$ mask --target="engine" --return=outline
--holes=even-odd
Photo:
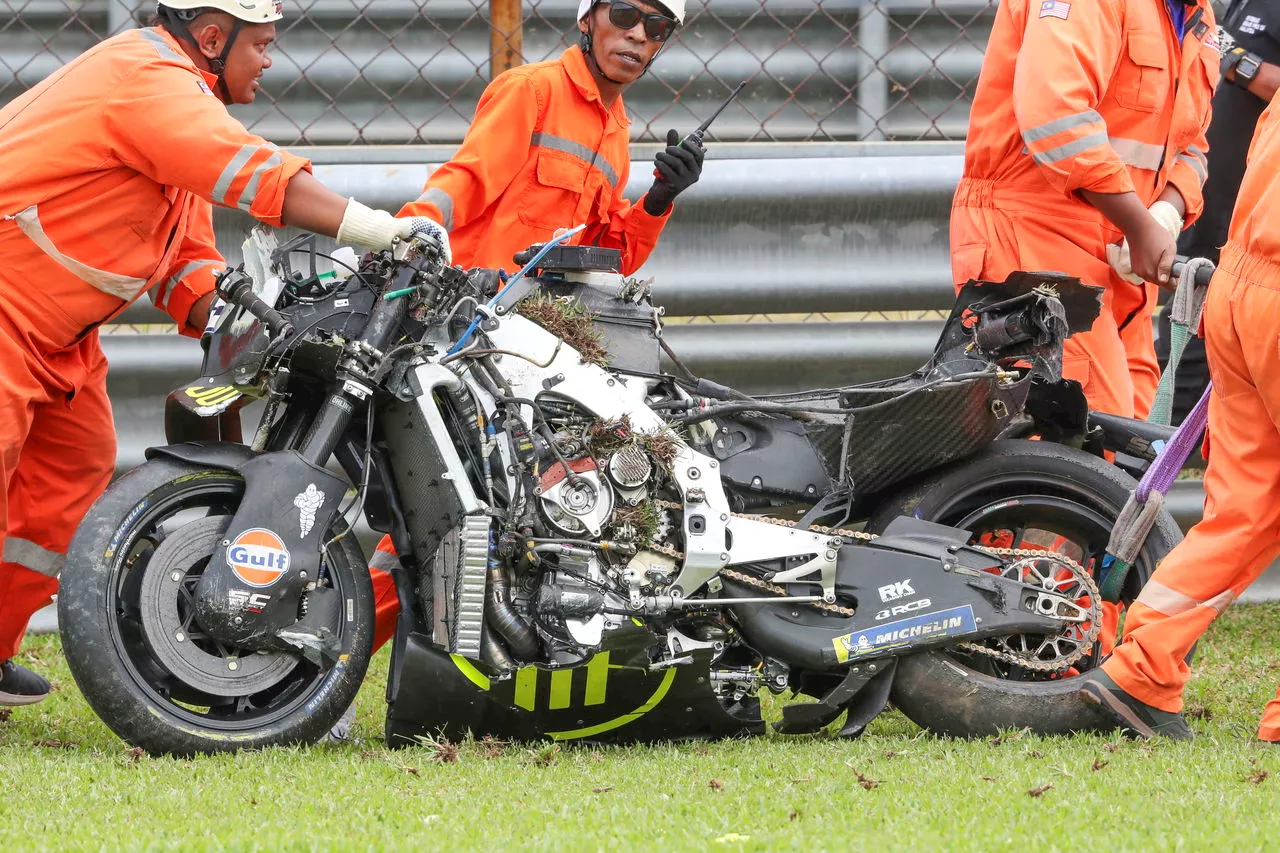
[[[684,490],[673,474],[675,459],[689,448],[653,416],[683,400],[658,373],[659,312],[649,302],[647,285],[618,275],[616,250],[562,246],[542,263],[535,295],[519,295],[523,284],[509,284],[492,303],[496,316],[517,312],[524,321],[496,325],[462,377],[467,387],[448,390],[447,422],[476,492],[497,511],[488,516],[468,515],[465,526],[441,541],[430,599],[434,637],[452,653],[482,660],[501,672],[532,663],[572,666],[616,645],[647,649],[651,668],[685,662],[694,651],[710,650],[716,662],[715,691],[734,698],[752,694],[767,670],[759,656],[741,644],[722,606],[689,607],[674,589],[683,567]],[[604,419],[586,410],[601,400],[581,383],[603,382],[626,390],[610,404],[618,415]],[[646,428],[634,428],[630,418],[640,411]],[[442,518],[434,508],[424,507],[425,516]],[[619,372],[601,377],[599,365]]]
[[[526,612],[554,662],[566,663],[578,661],[600,646],[605,632],[616,628],[627,618],[629,601],[636,595],[657,593],[675,577],[675,558],[651,549],[663,547],[670,530],[666,509],[661,508],[660,489],[664,481],[662,461],[654,455],[661,452],[661,438],[636,434],[626,422],[604,423],[582,418],[547,418],[554,431],[542,445],[544,462],[549,463],[539,477],[534,491],[541,528],[526,556],[527,598],[515,604]]]

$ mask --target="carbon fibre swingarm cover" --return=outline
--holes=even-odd
[[[835,670],[850,664],[912,654],[924,649],[1014,633],[1052,634],[1062,630],[1062,623],[1034,611],[1039,592],[1021,583],[989,572],[1003,565],[997,558],[965,546],[970,532],[903,516],[891,523],[882,536],[869,544],[846,546],[840,550],[836,586],[837,600],[842,604],[855,603],[855,616],[844,616],[792,605],[747,603],[730,606],[749,644],[762,653],[808,671]],[[725,592],[739,598],[757,598],[759,589],[724,578]]]

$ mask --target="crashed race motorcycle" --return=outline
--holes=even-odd
[[[1159,519],[1115,602],[1101,600],[1107,536],[1134,482],[1101,454],[1142,445],[1145,425],[1089,414],[1078,385],[1060,377],[1062,338],[1093,323],[1099,292],[1063,275],[1018,273],[1003,282],[972,282],[961,291],[930,361],[909,376],[863,385],[756,398],[661,362],[661,319],[644,282],[621,277],[616,250],[546,244],[517,257],[526,267],[504,282],[495,271],[446,267],[431,239],[419,236],[355,262],[319,254],[309,237],[278,246],[267,231],[252,233],[242,265],[219,278],[224,309],[205,335],[202,377],[170,395],[166,415],[169,443],[108,488],[77,531],[63,575],[59,611],[68,663],[89,704],[121,738],[154,753],[188,754],[319,740],[351,703],[369,663],[374,611],[367,561],[350,527],[357,515],[392,537],[401,561],[393,573],[401,609],[391,657],[385,737],[394,745],[443,734],[608,742],[762,734],[760,689],[793,695],[775,726],[784,733],[815,732],[845,715],[841,735],[855,736],[891,702],[922,727],[967,736],[1010,726],[1055,733],[1090,727],[1090,710],[1074,697],[1074,680],[1112,646],[1124,607],[1180,533],[1167,514]],[[241,443],[238,408],[252,399],[265,402],[253,441]]]

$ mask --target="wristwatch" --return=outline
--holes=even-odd
[[[1237,86],[1247,89],[1257,75],[1263,61],[1261,57],[1241,47],[1234,47],[1223,56],[1221,66],[1222,75],[1226,77],[1227,73],[1234,69],[1233,81]]]

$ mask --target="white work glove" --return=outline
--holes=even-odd
[[[1106,248],[1107,259],[1114,271],[1122,278],[1134,284],[1144,284],[1143,280],[1133,273],[1129,245],[1127,237],[1121,244],[1108,244]],[[1184,220],[1175,207],[1167,201],[1157,200],[1147,210],[1157,222],[1168,231],[1176,242],[1183,229]]]
[[[426,217],[395,217],[386,211],[372,209],[353,199],[349,199],[337,236],[338,242],[354,244],[377,252],[390,247],[394,238],[406,239],[415,234],[425,234],[434,237],[441,245],[445,266],[452,263],[451,250],[447,232],[441,225]]]

